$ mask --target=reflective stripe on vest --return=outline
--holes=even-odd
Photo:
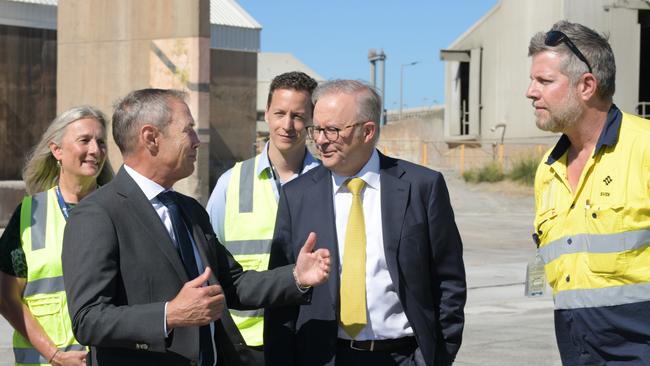
[[[545,270],[549,283],[553,289],[556,309],[572,309],[614,306],[650,301],[650,225],[648,183],[650,175],[650,152],[647,148],[647,142],[650,137],[650,121],[623,113],[616,144],[605,144],[588,159],[577,186],[573,189],[567,178],[567,152],[556,159],[547,159],[553,149],[548,152],[537,169],[535,180],[535,193],[536,213],[534,227],[535,236],[539,239],[539,251],[545,263]]]
[[[267,169],[258,176],[256,173],[260,158],[259,155],[251,159],[236,164],[233,168],[226,195],[224,226],[224,244],[245,270],[255,270],[262,271],[268,269],[270,248],[275,224],[275,218],[277,210],[277,202],[273,187],[274,181]],[[248,346],[263,346],[263,309],[242,311],[230,310],[232,316]]]
[[[65,219],[59,207],[54,187],[46,192],[42,192],[30,197],[25,197],[22,202],[20,220],[20,228],[21,244],[25,255],[27,267],[27,277],[23,298],[26,305],[52,341],[60,350],[81,350],[86,349],[74,339],[63,283],[61,256]],[[14,353],[17,365],[49,364],[30,343],[19,332],[14,332],[13,339]]]

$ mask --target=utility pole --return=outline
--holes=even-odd
[[[417,64],[420,62],[418,61],[414,61],[409,63],[400,65],[400,92],[399,113],[399,117],[400,121],[402,119],[403,101],[403,76],[404,68],[408,66],[412,66]]]

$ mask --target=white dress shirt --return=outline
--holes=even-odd
[[[376,149],[367,163],[355,176],[349,177],[338,176],[332,172],[334,204],[339,256],[339,264],[338,273],[340,278],[344,256],[346,229],[349,213],[352,201],[352,195],[345,184],[348,179],[358,177],[366,183],[361,193],[366,231],[366,290],[367,324],[357,336],[355,340],[367,340],[394,339],[413,335],[414,333],[405,314],[388,270],[385,255],[382,227],[381,200],[381,186],[379,170],[379,156]],[[339,325],[338,338],[350,339],[349,335]]]
[[[178,243],[175,236],[171,219],[168,208],[157,198],[157,195],[167,190],[155,182],[142,175],[124,163],[124,169],[135,182],[145,195],[160,218],[172,240],[178,249]],[[189,235],[192,244],[194,256],[197,264],[197,269],[199,274],[203,273],[205,269],[192,235]],[[163,330],[166,338],[169,334],[166,321],[168,302],[165,302],[163,325]],[[214,344],[214,338],[212,340],[216,364],[216,347]],[[214,334],[214,323],[210,323],[211,332]]]

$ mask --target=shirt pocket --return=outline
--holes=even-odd
[[[53,342],[58,346],[63,346],[66,342],[66,328],[64,322],[64,305],[63,294],[60,293],[56,294],[38,295],[35,297],[26,298],[26,303],[35,319],[39,322],[44,330]]]
[[[584,219],[588,222],[589,233],[596,234],[607,234],[618,233],[624,231],[623,225],[624,203],[601,203],[592,205],[592,208],[586,212],[587,217]]]
[[[589,255],[587,258],[587,264],[591,272],[604,275],[618,275],[624,273],[628,266],[628,261],[625,246],[621,241],[625,241],[622,223],[624,203],[607,203],[594,205],[592,210],[587,213],[586,219],[589,223],[589,244]]]

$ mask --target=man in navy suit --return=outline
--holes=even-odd
[[[440,173],[405,161],[387,157],[374,148],[379,137],[380,97],[372,88],[353,80],[335,80],[321,84],[314,92],[314,125],[306,128],[321,154],[323,164],[284,186],[279,205],[270,263],[271,268],[293,263],[310,231],[317,233],[319,246],[330,250],[332,274],[325,285],[314,289],[310,306],[288,306],[266,310],[265,340],[268,365],[451,365],[461,345],[466,297],[466,285],[461,243],[444,179]]]

